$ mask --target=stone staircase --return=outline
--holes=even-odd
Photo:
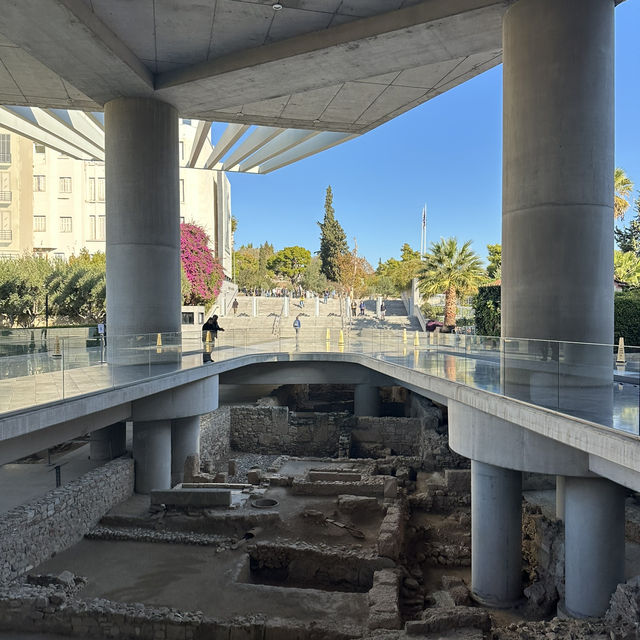
[[[292,323],[299,314],[303,330],[314,329],[320,331],[326,328],[358,331],[362,329],[406,329],[412,331],[421,329],[417,319],[407,316],[404,304],[400,299],[385,300],[386,314],[385,320],[380,319],[375,315],[376,299],[365,300],[365,316],[342,317],[339,298],[329,298],[326,305],[320,297],[319,308],[319,316],[315,315],[316,303],[314,298],[306,299],[302,308],[299,298],[290,298],[289,303],[289,317],[282,316],[284,298],[257,296],[257,316],[253,316],[253,297],[239,295],[237,299],[239,304],[236,314],[231,311],[228,315],[220,319],[220,325],[227,331],[249,331],[264,338],[270,335],[289,334],[293,332]]]

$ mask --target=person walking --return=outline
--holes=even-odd
[[[385,319],[386,307],[384,300],[383,300],[380,307],[381,319],[383,320]]]
[[[296,351],[300,350],[299,349],[299,334],[301,326],[300,315],[302,314],[298,314],[294,320],[293,323],[293,328],[295,329],[296,339]]]
[[[357,308],[355,300],[354,299],[351,303],[351,309],[353,318],[354,317],[356,316],[356,310]]]
[[[365,316],[365,303],[363,299],[360,304],[360,314],[361,316]]]
[[[239,304],[237,298],[235,298],[232,304],[232,307],[234,315],[238,314],[237,313],[237,310],[239,306]]]
[[[218,331],[224,331],[224,329],[218,324],[218,315],[214,315],[210,318],[209,318],[202,328],[205,342],[207,337],[206,333],[209,332],[211,333],[212,341],[215,345],[215,341],[217,338]]]

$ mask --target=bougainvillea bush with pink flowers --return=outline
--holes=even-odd
[[[181,264],[187,279],[190,284],[190,290],[185,296],[184,305],[204,305],[207,309],[213,304],[220,292],[224,276],[222,265],[218,262],[209,246],[209,237],[203,228],[193,223],[184,223],[180,224],[181,232]]]

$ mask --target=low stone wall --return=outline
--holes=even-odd
[[[340,431],[344,424],[352,418],[347,412],[322,413],[290,412],[287,407],[273,406],[235,406],[230,408],[230,434],[231,448],[237,451],[256,452],[263,454],[282,454],[296,456],[337,456]]]
[[[396,501],[395,504],[389,506],[380,526],[377,545],[379,555],[393,560],[397,562],[403,549],[405,534],[405,530],[406,514],[400,501]]]
[[[41,498],[15,508],[0,516],[0,538],[2,542],[2,555],[0,559],[0,582],[8,582],[27,572],[55,554],[76,544],[90,529],[96,525],[102,516],[114,506],[132,495],[134,483],[134,464],[132,459],[120,458],[91,471],[70,483],[49,492]]]
[[[230,435],[230,406],[222,406],[214,411],[201,416],[200,429],[200,457],[203,462],[208,461],[214,463],[218,461],[225,461],[229,458]]]
[[[351,431],[351,455],[355,457],[377,457],[386,455],[419,456],[422,424],[422,420],[418,418],[388,417],[365,417],[355,417],[355,423]]]
[[[82,600],[76,597],[73,589],[65,589],[61,585],[49,586],[22,585],[9,589],[0,589],[0,628],[6,630],[55,633],[70,638],[158,640],[207,640],[217,638],[228,640],[244,640],[252,638],[267,638],[271,640],[324,640],[329,637],[335,640],[346,640],[360,636],[359,632],[309,625],[257,615],[229,620],[220,620],[207,617],[200,611],[191,612],[162,607],[146,606],[140,603],[128,604],[101,599]]]

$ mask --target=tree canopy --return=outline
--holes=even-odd
[[[487,244],[488,256],[487,276],[491,280],[495,280],[501,277],[501,244]]]
[[[616,241],[621,252],[632,252],[640,257],[640,196],[634,201],[634,209],[636,214],[629,224],[622,229],[614,229],[614,233]]]
[[[345,233],[342,227],[335,217],[334,213],[334,209],[332,205],[333,196],[330,184],[326,189],[325,203],[324,207],[325,211],[323,222],[318,222],[321,231],[319,255],[322,263],[322,273],[331,281],[338,282],[340,276],[338,263],[340,256],[348,252],[348,246]]]
[[[616,168],[614,172],[614,219],[622,219],[630,205],[629,198],[633,189],[633,183],[628,177],[622,168]]]
[[[471,248],[471,241],[467,241],[459,248],[456,237],[450,237],[431,244],[430,251],[426,256],[423,269],[420,273],[420,290],[425,296],[429,296],[440,293],[445,293],[445,316],[444,325],[454,327],[456,318],[456,305],[458,296],[474,293],[483,278],[484,272],[480,258]]]
[[[302,279],[304,273],[311,261],[311,254],[309,250],[299,246],[290,246],[283,249],[270,258],[267,264],[268,268],[278,275],[288,279],[293,286],[298,286]]]
[[[413,278],[418,276],[422,263],[419,251],[412,249],[408,243],[404,243],[401,249],[401,259],[391,258],[383,263],[380,262],[376,270],[375,287],[377,292],[383,295],[398,295],[403,291],[409,288]]]

